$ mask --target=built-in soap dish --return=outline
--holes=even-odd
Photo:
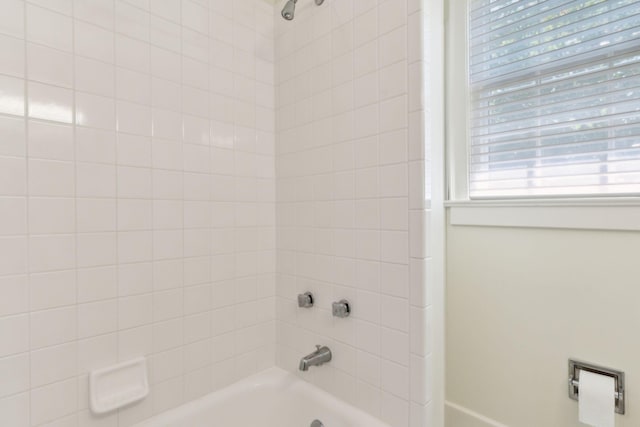
[[[146,359],[142,357],[108,367],[92,371],[89,376],[90,396],[90,402],[91,410],[98,415],[115,410],[145,398],[149,392],[147,373]]]

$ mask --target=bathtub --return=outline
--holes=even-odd
[[[135,427],[291,427],[309,427],[314,420],[320,420],[325,427],[390,427],[390,426],[354,407],[278,368],[272,368],[196,400],[154,417],[136,425]]]

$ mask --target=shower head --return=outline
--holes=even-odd
[[[295,11],[295,7],[298,0],[288,0],[286,4],[282,10],[281,14],[284,19],[289,20],[289,21],[294,19]]]
[[[295,10],[296,4],[299,0],[288,0],[283,9],[282,10],[281,14],[284,19],[290,21],[294,19],[295,14]],[[319,6],[323,4],[325,0],[315,0],[315,4]]]

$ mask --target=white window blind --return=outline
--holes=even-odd
[[[468,17],[470,90],[469,147],[469,194],[471,198],[608,195],[640,195],[640,0],[470,0]]]

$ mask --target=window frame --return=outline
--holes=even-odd
[[[468,24],[467,20],[469,0],[445,0],[445,98],[446,196],[445,205],[449,211],[449,221],[451,225],[468,225],[575,229],[630,230],[640,231],[640,197],[632,196],[532,196],[473,199],[469,198],[469,149],[470,143],[467,133],[469,127],[470,107],[469,97],[470,87],[468,71]]]

